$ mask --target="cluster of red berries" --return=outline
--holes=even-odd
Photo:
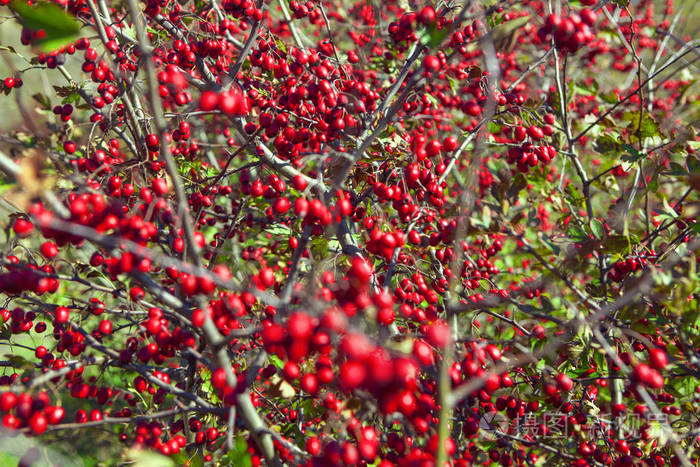
[[[624,260],[617,261],[609,272],[607,277],[614,282],[622,282],[626,276],[644,268],[647,263],[647,258],[643,256],[637,257],[630,257]]]
[[[245,17],[258,21],[262,19],[263,13],[261,9],[256,7],[256,2],[252,0],[223,0],[222,5],[223,9],[237,19]]]
[[[529,299],[539,297],[543,293],[545,289],[543,285],[536,285],[532,284],[533,280],[523,280],[523,285],[515,286],[511,288],[516,295],[520,296],[524,296]]]
[[[60,423],[64,417],[65,411],[62,407],[50,405],[50,398],[46,392],[40,392],[34,397],[27,393],[16,394],[8,391],[0,395],[0,410],[5,413],[2,420],[3,426],[8,429],[15,430],[25,427],[29,427],[34,434],[38,435],[44,433],[49,425],[55,425]]]
[[[319,9],[310,1],[302,2],[295,0],[291,0],[289,3],[291,11],[296,19],[300,19],[302,18],[309,17],[309,21],[313,24],[317,21],[323,17]]]
[[[401,248],[405,242],[405,234],[401,231],[383,232],[375,227],[370,233],[369,241],[366,244],[366,248],[370,253],[380,255],[389,260],[392,256],[395,248]]]
[[[176,106],[183,106],[193,101],[191,93],[187,90],[188,84],[187,80],[179,67],[187,68],[191,68],[195,63],[197,55],[192,50],[189,45],[180,41],[175,41],[174,50],[167,57],[168,64],[163,71],[158,73],[159,89],[160,96],[165,100],[168,105],[172,106],[173,102]],[[207,52],[200,55],[206,56]]]
[[[123,155],[120,150],[120,144],[118,139],[111,139],[108,144],[108,150],[96,149],[90,153],[72,160],[71,163],[81,172],[89,172],[98,175],[104,175],[111,172],[113,165],[123,162]],[[69,154],[74,154],[77,149],[75,142],[71,141],[64,142],[64,150]],[[92,114],[100,116],[102,114]],[[101,185],[97,183],[98,188]]]
[[[68,122],[74,109],[71,104],[66,104],[62,105],[58,105],[54,106],[52,110],[55,115],[60,115],[62,122]]]
[[[218,93],[211,91],[206,91],[201,94],[199,106],[202,111],[211,111],[217,109],[226,114],[233,115],[248,115],[250,105],[248,99],[242,91],[234,86],[233,88],[226,92]]]
[[[518,171],[525,173],[529,172],[530,168],[537,166],[538,164],[547,165],[557,154],[556,149],[552,146],[547,145],[535,146],[530,142],[526,142],[519,146],[510,147],[507,153],[507,159],[509,163],[516,164]]]
[[[126,346],[119,354],[120,361],[125,364],[131,362],[134,356],[141,362],[145,364],[151,361],[156,364],[161,365],[170,357],[178,352],[195,347],[197,343],[197,338],[193,331],[186,330],[179,326],[175,326],[170,330],[167,321],[163,324],[162,310],[155,309],[149,311],[149,317],[161,320],[161,326],[155,336],[151,336],[146,329],[139,333],[138,338],[133,336],[127,339]],[[161,391],[162,400],[168,391]],[[159,314],[160,310],[160,318],[156,318]],[[109,334],[99,330],[104,334]],[[83,337],[79,333],[78,336]]]
[[[414,30],[414,26],[416,19],[416,13],[407,13],[402,15],[400,19],[389,24],[388,31],[393,41],[398,42],[406,41],[411,42],[417,40],[417,36]]]
[[[582,47],[591,42],[596,38],[591,28],[596,23],[596,15],[592,10],[584,9],[577,14],[571,14],[568,16],[561,16],[554,14],[549,15],[546,19],[544,24],[538,31],[539,40],[546,41],[549,37],[553,37],[556,47],[560,50],[571,53],[575,53]]]
[[[390,23],[388,29],[389,34],[394,42],[401,42],[405,41],[412,42],[417,40],[416,30],[418,26],[428,27],[434,25],[441,29],[447,22],[446,17],[439,17],[433,6],[428,5],[422,8],[420,12],[413,12],[405,13],[396,21]]]
[[[342,443],[334,440],[329,442],[322,446],[321,440],[316,436],[306,439],[306,450],[314,457],[310,463],[310,467],[316,467],[334,465],[356,465],[363,461],[369,463],[375,459],[380,446],[380,437],[374,428],[370,426],[362,426],[358,419],[354,417],[348,427],[349,434],[352,438]],[[390,438],[390,443],[395,446],[403,442],[392,432]]]
[[[635,381],[645,386],[656,389],[664,388],[665,383],[665,379],[659,371],[645,363],[641,363],[636,366],[633,371],[633,376]]]
[[[177,454],[187,446],[187,440],[183,435],[175,434],[183,430],[177,426],[165,427],[157,421],[148,423],[144,422],[137,423],[135,431],[136,435],[133,439],[131,446],[138,448],[149,447],[159,451],[162,455],[167,456]],[[216,428],[212,427],[208,429],[203,429],[200,431],[192,430],[195,435],[195,442],[199,445],[207,444],[211,446],[218,440],[220,434]],[[128,441],[128,436],[123,433],[122,441]],[[173,436],[170,438],[166,437],[169,431]]]
[[[31,291],[38,295],[42,295],[45,293],[55,293],[60,285],[59,280],[48,276],[56,273],[53,265],[47,264],[40,267],[33,264],[19,264],[19,259],[13,255],[7,258],[13,263],[7,266],[8,271],[0,274],[0,293],[4,293],[8,295],[15,296],[27,291]]]
[[[497,346],[480,341],[473,340],[464,344],[466,351],[464,359],[458,364],[452,366],[451,378],[454,386],[465,380],[486,376],[486,380],[481,388],[477,389],[468,397],[472,399],[478,399],[484,402],[490,402],[492,394],[500,388],[512,387],[514,383],[511,376],[506,372],[500,374],[496,373],[490,372],[490,367],[498,363],[502,357],[502,352]]]
[[[22,45],[30,45],[35,42],[42,40],[46,38],[46,31],[41,29],[36,30],[23,27],[20,38]]]
[[[3,86],[5,91],[8,91],[14,88],[15,89],[22,87],[23,83],[22,79],[20,78],[8,77],[3,80]]]

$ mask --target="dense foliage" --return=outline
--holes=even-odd
[[[696,465],[700,460],[700,276],[698,272],[700,163],[696,130],[700,45],[688,36],[692,9],[649,1],[535,0],[440,2],[434,6],[405,1],[191,0],[56,0],[50,3],[2,0],[3,131],[0,135],[3,225],[0,267],[2,365],[0,421],[22,453],[1,444],[9,462],[61,464],[390,466],[479,465]]]

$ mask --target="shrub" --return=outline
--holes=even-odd
[[[697,45],[685,35],[683,10],[649,1],[501,1],[427,4],[389,2],[137,1],[72,0],[41,3],[16,0],[4,7],[5,40],[4,127],[0,143],[5,237],[0,258],[1,344],[6,346],[0,405],[5,429],[65,448],[72,446],[88,463],[155,462],[154,451],[180,465],[544,465],[688,465],[697,463],[699,346],[698,206]],[[27,466],[41,457],[33,446],[19,462]]]

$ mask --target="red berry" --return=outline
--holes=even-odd
[[[285,378],[288,380],[294,380],[300,377],[300,370],[299,365],[291,361],[287,361],[284,366],[283,370]]]
[[[40,247],[42,255],[48,259],[52,259],[58,255],[58,248],[56,244],[50,241],[46,241]]]
[[[665,351],[661,349],[657,348],[652,348],[654,349],[649,350],[649,362],[651,366],[655,369],[660,371],[664,369],[668,364],[668,357]]]
[[[290,336],[295,339],[304,341],[310,338],[314,329],[313,319],[305,313],[297,312],[291,315],[287,323],[287,328]]]
[[[259,276],[262,284],[266,288],[272,287],[275,283],[275,276],[271,267],[265,267],[261,269]]]
[[[353,257],[351,267],[348,273],[348,276],[352,285],[357,288],[365,287],[372,275],[372,266],[360,256]]]
[[[163,178],[154,178],[151,183],[151,187],[154,193],[155,193],[159,196],[163,196],[168,193],[169,190],[167,180]]]
[[[429,55],[424,58],[423,65],[426,71],[431,72],[436,71],[440,69],[441,65],[439,58],[433,55]]]
[[[107,335],[111,334],[112,330],[112,324],[110,320],[105,319],[105,320],[100,321],[98,329],[99,329],[100,333]]]
[[[48,421],[46,415],[41,412],[35,412],[31,417],[29,421],[29,425],[34,434],[39,435],[45,432],[48,425]]]
[[[54,425],[60,423],[63,419],[65,415],[65,411],[63,407],[57,406],[59,407],[48,407],[45,411],[49,424]]]
[[[17,218],[14,223],[13,228],[14,232],[18,237],[25,238],[29,236],[33,230],[34,226],[31,222],[24,218]]]
[[[203,326],[206,319],[206,315],[204,310],[197,308],[199,309],[195,309],[192,313],[192,322],[195,327],[200,328]]]
[[[516,141],[523,141],[525,138],[527,134],[527,130],[522,126],[516,126],[513,131],[513,139]]]
[[[339,378],[341,386],[347,391],[351,391],[361,385],[365,380],[367,373],[364,364],[356,360],[352,360],[342,364],[339,369]]]
[[[437,17],[435,9],[429,5],[423,8],[418,15],[417,18],[418,21],[426,25],[431,24],[435,22]]]
[[[146,145],[149,150],[155,152],[159,150],[160,144],[160,140],[158,136],[154,134],[149,134],[146,138]]]
[[[72,141],[66,141],[64,144],[64,151],[68,154],[73,154],[75,153],[77,148],[75,143]]]
[[[301,384],[301,388],[306,392],[314,396],[318,390],[318,380],[316,376],[310,373],[302,375]]]
[[[537,126],[533,126],[528,127],[527,132],[530,137],[534,139],[541,139],[544,137],[544,133],[542,129]]]
[[[5,412],[9,412],[14,407],[18,400],[17,395],[12,392],[4,392],[0,398],[0,410]]]
[[[219,98],[218,94],[212,91],[204,91],[200,97],[200,109],[204,111],[212,111],[217,107],[219,102]]]
[[[556,379],[558,388],[563,392],[568,392],[573,388],[574,384],[572,380],[568,375],[562,373],[557,375]]]

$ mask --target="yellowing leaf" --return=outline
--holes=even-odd
[[[132,461],[131,467],[175,467],[175,462],[169,458],[150,450],[141,450],[133,449],[129,451],[128,456]]]

